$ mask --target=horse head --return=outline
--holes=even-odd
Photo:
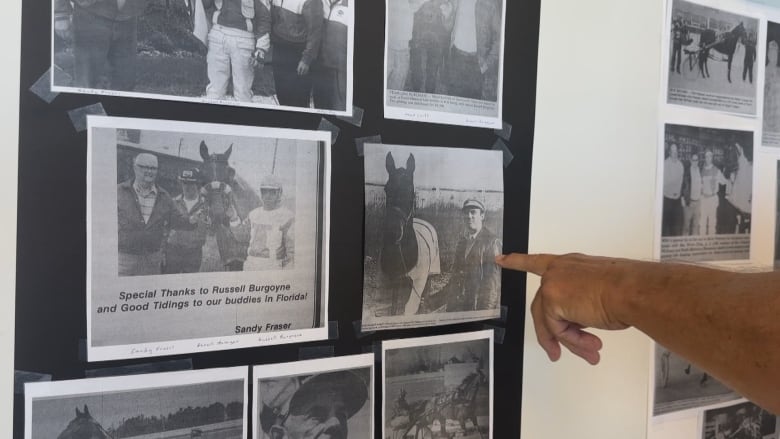
[[[232,145],[222,153],[209,153],[209,148],[203,140],[200,145],[200,155],[203,160],[203,164],[201,168],[201,173],[206,182],[201,191],[207,201],[208,208],[211,219],[216,225],[225,223],[228,219],[228,211],[232,202],[232,187],[235,180],[235,169],[229,166],[228,160],[232,152]]]
[[[417,243],[413,228],[413,221],[415,201],[414,174],[416,165],[414,155],[410,154],[407,160],[405,168],[397,168],[392,155],[389,151],[386,157],[386,169],[388,173],[388,179],[385,185],[385,213],[383,225],[383,248],[381,266],[384,273],[391,275],[399,275],[407,273],[417,262]]]
[[[232,143],[224,153],[216,153],[210,154],[209,149],[204,140],[200,142],[200,154],[204,164],[201,170],[208,182],[219,182],[231,184],[231,168],[228,163],[229,158],[232,153]],[[235,171],[233,169],[233,177]]]
[[[78,406],[75,410],[77,415],[60,434],[57,439],[112,439],[112,437],[91,415],[87,406],[85,404],[83,412],[79,411]]]
[[[402,239],[404,226],[408,223],[413,214],[415,201],[414,181],[415,159],[412,154],[409,155],[405,168],[397,168],[392,155],[389,151],[386,157],[386,169],[388,173],[388,180],[384,188],[386,197],[385,212],[385,237],[390,239],[397,243]]]

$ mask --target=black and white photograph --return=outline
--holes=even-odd
[[[764,89],[763,118],[762,144],[765,146],[780,147],[780,24],[767,20],[766,59]]]
[[[776,176],[776,188],[775,213],[775,236],[774,259],[774,264],[775,268],[780,268],[780,161],[778,161],[776,167],[777,171]]]
[[[247,405],[248,367],[229,368],[75,380],[25,385],[25,439],[81,439],[157,438],[164,439],[200,438],[205,439],[240,439],[246,437],[247,425]]]
[[[503,188],[503,160],[501,151],[372,144],[366,144],[364,152],[365,180],[365,243],[362,329],[368,331],[438,325],[495,318],[500,315],[501,289],[501,271],[493,259],[502,252],[504,199]]]
[[[493,439],[493,331],[480,331],[475,332],[420,338],[386,341],[382,343],[383,395],[383,439],[426,438]]]
[[[757,113],[757,86],[761,68],[757,55],[761,41],[759,37],[760,23],[759,18],[683,0],[674,0],[671,5],[666,38],[669,50],[667,74],[668,78],[667,103],[753,116]]]
[[[660,205],[660,258],[666,260],[677,260],[697,262],[712,261],[742,261],[750,259],[753,185],[754,132],[685,125],[666,124],[664,128],[659,183],[662,201]]]
[[[253,368],[254,391],[253,406],[253,439],[307,439],[320,438],[365,439],[374,437],[374,354],[357,355],[259,366]]]
[[[53,0],[52,65],[64,73],[51,76],[53,91],[149,98],[352,116],[354,0]]]
[[[704,411],[700,418],[700,439],[777,439],[778,435],[777,422],[778,418],[760,407],[750,402],[741,403],[712,409]]]
[[[385,61],[385,118],[490,128],[502,128],[502,107],[505,13],[505,0],[394,0],[386,2]]]
[[[90,116],[88,158],[88,315],[90,360],[111,358],[169,354],[326,338],[329,169],[329,134],[317,132]]]
[[[660,416],[682,411],[694,409],[734,400],[739,399],[739,395],[705,372],[690,362],[660,345],[655,343],[654,366],[654,385],[653,416]]]

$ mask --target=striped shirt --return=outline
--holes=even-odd
[[[149,219],[151,216],[157,197],[157,189],[154,185],[150,190],[145,190],[135,183],[133,185],[138,201],[140,210],[145,223],[148,223]]]

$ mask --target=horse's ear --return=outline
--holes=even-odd
[[[79,418],[83,415],[82,414],[79,410],[77,406],[75,409],[76,413],[76,417]]]
[[[409,157],[406,166],[406,170],[412,174],[415,170],[415,159],[412,153]]]
[[[84,408],[84,415],[86,416],[90,416],[90,414],[87,406],[85,403]]]
[[[388,174],[392,174],[396,169],[395,163],[392,155],[391,152],[388,152],[386,158],[386,167]]]
[[[231,144],[229,148],[223,153],[224,157],[224,160],[227,161],[230,156],[232,152],[232,150],[233,144]]]
[[[208,161],[210,157],[208,148],[205,142],[206,141],[201,141],[200,146],[200,154],[201,156],[204,161]]]

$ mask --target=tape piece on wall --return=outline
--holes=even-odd
[[[337,116],[337,119],[344,121],[353,125],[357,127],[362,127],[363,120],[365,112],[362,108],[357,106],[353,106],[353,112],[351,117],[347,116]]]
[[[189,370],[193,370],[193,363],[191,358],[183,359],[149,363],[145,363],[130,365],[113,367],[89,369],[85,370],[85,377],[90,378],[118,376],[131,375],[136,375],[152,373],[180,371]]]
[[[507,123],[506,121],[502,121],[502,128],[500,129],[495,129],[494,132],[495,134],[507,142],[510,141],[513,128],[511,124]]]
[[[106,115],[106,113],[102,103],[98,103],[74,109],[68,111],[68,115],[72,123],[75,130],[79,133],[87,129],[87,115]]]
[[[497,321],[503,324],[507,324],[508,314],[508,306],[502,305],[500,309],[500,316],[497,318],[493,321]]]
[[[339,338],[339,325],[338,321],[329,321],[328,324],[328,339],[331,340],[338,340]]]
[[[52,79],[57,83],[69,83],[73,80],[67,73],[55,65],[44,73],[30,88],[29,90],[34,94],[47,103],[51,103],[60,93],[52,90]]]
[[[340,128],[326,119],[322,118],[318,127],[318,131],[327,131],[331,133],[331,145],[335,145],[336,142],[340,133]]]
[[[494,343],[500,345],[504,343],[506,332],[505,328],[498,327],[491,325],[485,324],[483,329],[490,330],[494,330]]]
[[[362,338],[371,335],[375,333],[375,331],[371,331],[363,332],[362,329],[362,321],[360,320],[355,320],[357,321],[353,321],[353,327],[355,334],[356,338]]]
[[[305,347],[299,348],[298,360],[308,360],[324,358],[330,358],[335,356],[335,351],[334,346],[329,345],[325,346]]]
[[[52,375],[33,372],[28,371],[14,370],[14,394],[24,394],[24,385],[27,383],[48,382],[52,380]]]
[[[363,157],[364,155],[364,144],[369,143],[381,144],[382,140],[381,135],[372,135],[374,136],[363,137],[355,139],[356,151],[358,156]]]
[[[514,158],[514,156],[503,139],[498,138],[491,149],[496,150],[502,151],[503,155],[503,160],[504,168],[506,168],[510,165]]]

